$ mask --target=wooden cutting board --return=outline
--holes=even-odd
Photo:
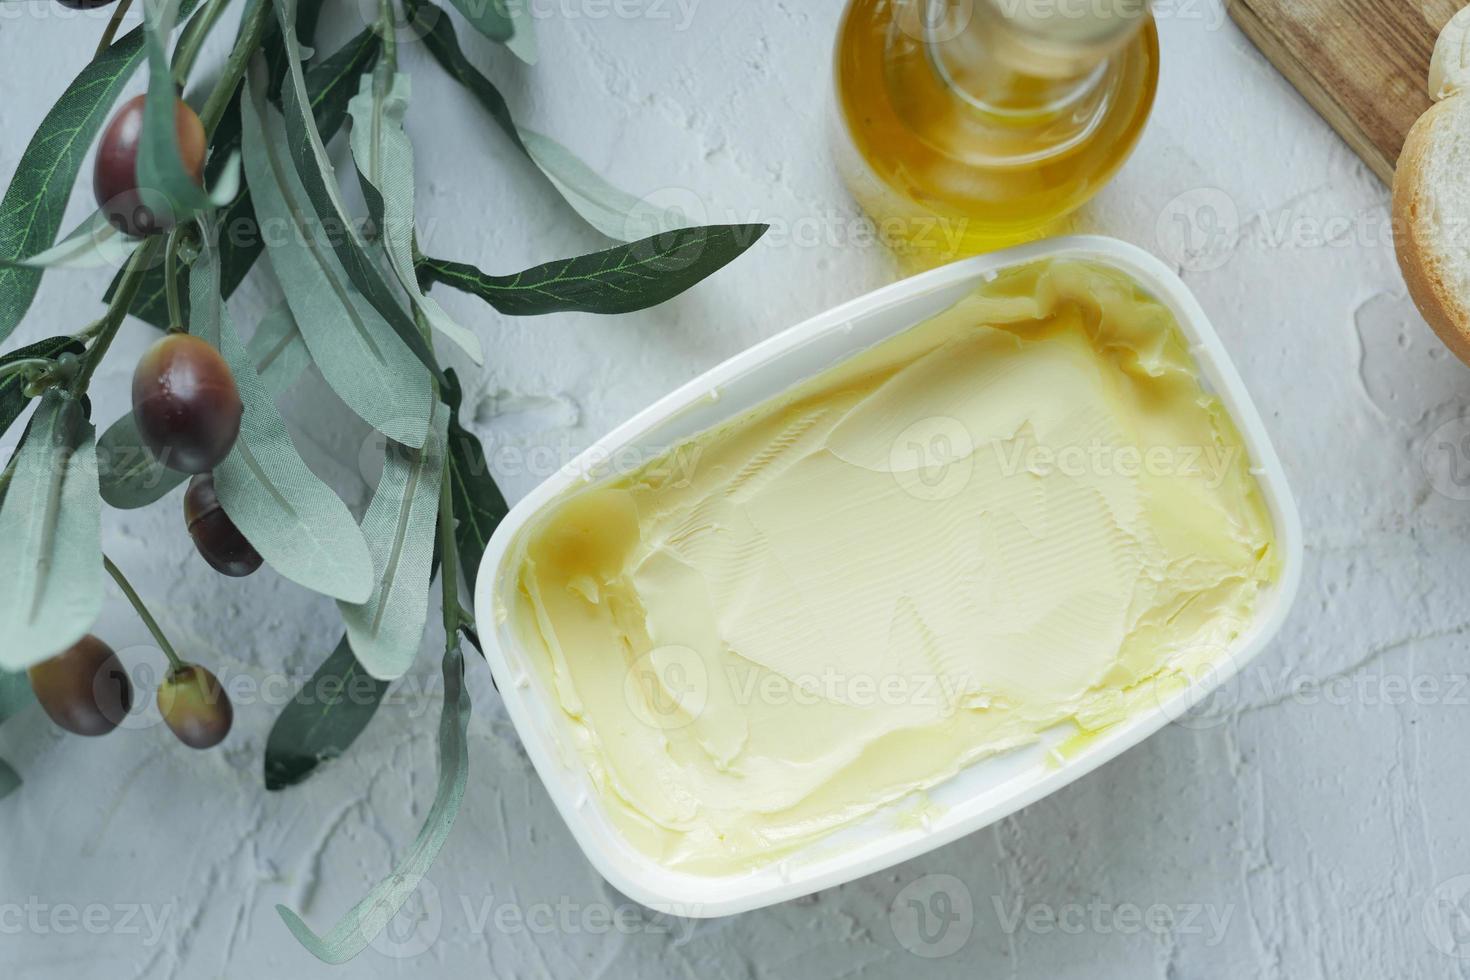
[[[1231,15],[1250,39],[1384,181],[1389,182],[1409,128],[1431,104],[1425,88],[1429,63],[1440,29],[1465,2],[1461,0],[1228,0]]]

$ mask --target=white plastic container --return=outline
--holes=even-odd
[[[488,547],[478,579],[476,606],[486,655],[516,729],[562,817],[593,865],[620,892],[649,907],[688,917],[715,917],[756,909],[869,875],[975,832],[1071,783],[1180,717],[1262,651],[1281,626],[1298,592],[1303,556],[1301,522],[1283,470],[1256,409],[1207,316],[1183,282],[1160,261],[1135,246],[1105,237],[1081,236],[1054,239],[962,261],[888,286],[826,312],[752,347],[678,389],[618,428],[522,500],[501,524]],[[901,819],[901,803],[807,846],[765,869],[729,876],[702,876],[666,869],[625,841],[606,815],[570,737],[571,725],[509,628],[495,612],[512,606],[517,576],[506,560],[516,537],[546,505],[577,485],[612,474],[601,464],[623,451],[643,461],[689,437],[747,411],[831,366],[950,307],[999,270],[1045,258],[1079,258],[1103,263],[1127,273],[1172,310],[1196,357],[1202,381],[1220,397],[1240,431],[1273,519],[1281,561],[1280,578],[1259,602],[1254,623],[1210,672],[1156,709],[1109,730],[1057,765],[1048,750],[1065,732],[1029,747],[979,761],[928,793],[940,814],[920,821]]]

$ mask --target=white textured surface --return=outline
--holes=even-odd
[[[895,977],[920,969],[949,977],[1445,977],[1466,973],[1470,928],[1437,899],[1470,890],[1463,745],[1470,730],[1464,577],[1470,490],[1470,373],[1446,356],[1406,300],[1391,252],[1386,192],[1208,1],[1163,4],[1164,79],[1156,115],[1132,163],[1075,225],[1133,240],[1177,263],[1217,323],[1284,456],[1306,520],[1309,566],[1300,604],[1275,648],[1204,710],[1067,790],[979,834],[889,872],[761,913],[697,923],[640,913],[598,880],[552,810],[478,662],[471,660],[473,774],[464,810],[417,912],[347,969],[360,976],[631,977]],[[455,294],[444,301],[482,336],[490,356],[468,399],[508,495],[521,496],[546,469],[678,383],[760,338],[896,275],[833,178],[822,135],[838,0],[560,1],[541,5],[542,65],[529,71],[465,34],[525,123],[562,138],[619,185],[703,208],[696,220],[769,220],[773,234],[715,281],[655,312],[607,320],[577,315],[513,322]],[[61,736],[34,711],[0,731],[0,752],[26,775],[25,788],[0,804],[0,973],[30,977],[326,976],[287,935],[272,906],[287,901],[324,928],[384,871],[414,834],[432,793],[437,702],[420,684],[381,712],[349,757],[283,795],[261,790],[261,748],[281,693],[243,703],[226,750],[191,754],[154,726],[91,741]],[[599,245],[469,101],[409,44],[426,250],[501,271]],[[106,515],[106,544],[192,655],[238,680],[311,670],[339,637],[334,608],[265,572],[239,584],[208,575],[184,535],[177,496],[141,513]],[[0,25],[0,175],[12,173],[28,133],[89,53],[104,16],[74,14],[48,2],[6,5]],[[357,463],[364,429],[304,384],[286,403],[309,458],[359,508],[369,494]],[[99,275],[50,276],[18,339],[78,329],[96,315]],[[97,381],[97,417],[105,423],[124,408],[130,364],[152,333],[131,324]],[[114,591],[101,631],[132,664],[157,664],[144,631]],[[233,305],[247,323],[272,292],[259,275]],[[435,677],[435,657],[426,653],[418,679]]]

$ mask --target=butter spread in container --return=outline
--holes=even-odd
[[[517,536],[506,567],[519,579],[507,623],[553,690],[606,812],[632,845],[672,870],[720,875],[760,866],[951,776],[974,760],[1032,742],[1060,724],[1095,733],[1150,709],[1219,658],[1252,620],[1258,596],[1279,574],[1271,519],[1240,436],[1220,401],[1203,387],[1173,315],[1119,270],[1060,259],[1009,269],[946,312],[852,357],[738,418],[687,441],[628,475],[569,492]]]

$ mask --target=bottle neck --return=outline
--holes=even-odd
[[[910,0],[922,18],[923,39],[931,64],[946,86],[980,110],[1001,115],[1064,112],[1086,103],[1105,78],[1109,59],[1137,35],[1148,15],[1147,0]]]

